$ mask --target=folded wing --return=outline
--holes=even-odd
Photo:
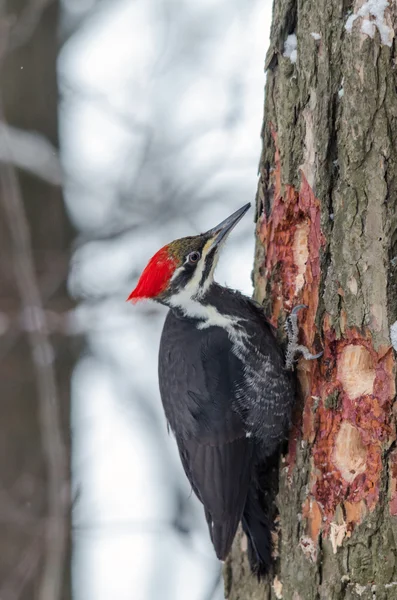
[[[226,331],[217,327],[202,331],[197,330],[187,355],[178,350],[178,344],[174,342],[170,350],[163,346],[160,350],[163,354],[159,373],[161,396],[168,421],[175,435],[184,469],[194,491],[203,504],[213,544],[219,559],[225,559],[229,551],[244,509],[251,478],[253,454],[253,446],[240,415],[235,410],[235,388],[242,377],[242,365],[231,351],[231,346]],[[165,365],[164,354],[169,362]],[[225,351],[229,346],[230,352]]]

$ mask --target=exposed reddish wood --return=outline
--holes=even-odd
[[[391,407],[394,396],[394,365],[391,352],[376,352],[371,343],[369,331],[363,334],[356,329],[346,330],[344,340],[336,340],[334,332],[326,329],[328,320],[324,322],[325,350],[320,384],[322,397],[317,409],[317,420],[313,424],[313,430],[305,433],[309,439],[316,436],[312,451],[316,477],[311,492],[322,508],[324,519],[324,532],[328,533],[338,505],[349,502],[349,529],[362,520],[366,510],[361,503],[372,512],[379,498],[379,489],[382,470],[382,452],[396,437],[391,421]],[[355,365],[355,375],[348,370],[346,363]],[[360,510],[351,510],[356,504],[360,504]],[[314,388],[318,391],[319,384],[313,381]],[[357,377],[357,387],[351,383]],[[357,394],[357,390],[370,393]],[[333,401],[330,406],[330,397]]]
[[[327,314],[322,323],[323,359],[314,362],[300,361],[298,372],[304,401],[302,423],[296,423],[290,434],[289,454],[286,458],[290,477],[295,465],[297,446],[301,439],[310,444],[312,461],[308,496],[303,505],[303,517],[306,521],[306,534],[301,541],[302,550],[313,560],[320,533],[330,536],[334,551],[342,542],[376,505],[378,501],[382,469],[382,453],[396,437],[392,420],[391,410],[395,392],[394,358],[390,348],[374,349],[369,329],[364,331],[348,327],[347,315],[342,309],[340,323],[342,338],[338,339]],[[315,323],[319,297],[320,273],[320,252],[325,243],[320,224],[320,204],[302,172],[299,192],[291,185],[281,186],[280,154],[277,145],[277,134],[273,129],[272,134],[275,145],[275,166],[270,175],[274,196],[270,217],[263,214],[259,221],[258,234],[265,249],[265,259],[261,269],[267,281],[271,281],[272,305],[271,321],[276,326],[280,316],[287,313],[298,303],[308,304],[308,309],[301,314],[302,342],[311,349],[317,333]],[[397,516],[397,457],[392,454],[390,511]],[[349,291],[356,283],[348,280]],[[343,298],[345,291],[340,287],[339,293]]]
[[[351,531],[354,525],[362,522],[368,512],[366,504],[364,500],[357,502],[350,502],[346,500],[344,503],[344,506],[348,531]]]
[[[320,204],[309,185],[303,173],[299,192],[292,185],[287,185],[282,188],[280,155],[277,146],[277,134],[273,128],[272,133],[275,144],[275,167],[272,171],[271,176],[274,195],[272,211],[269,219],[264,212],[259,221],[258,235],[266,250],[264,266],[266,279],[272,279],[272,323],[276,325],[282,312],[288,313],[296,305],[302,303],[307,305],[308,309],[303,312],[300,318],[304,324],[302,342],[311,348],[316,334],[315,319],[318,304],[320,277],[320,248],[326,243],[320,227]],[[300,367],[300,383],[307,398],[315,372],[318,368],[316,363],[306,363]],[[288,463],[290,469],[293,467],[297,440],[299,436],[299,427],[292,429],[290,439]]]
[[[348,421],[342,421],[340,428],[336,437],[333,455],[333,461],[339,470],[344,480],[350,483],[353,482],[357,475],[366,471],[367,452],[362,440],[359,430],[351,425]]]
[[[302,509],[302,514],[303,518],[307,519],[307,527],[306,531],[308,536],[314,541],[317,542],[321,531],[321,527],[322,515],[321,510],[319,505],[313,497],[308,497],[304,503]]]
[[[289,185],[281,186],[281,170],[280,157],[277,145],[277,134],[273,128],[272,133],[276,148],[275,155],[275,167],[271,174],[274,195],[272,211],[269,219],[264,212],[259,222],[258,235],[266,250],[265,259],[265,277],[272,280],[272,304],[273,308],[272,321],[275,326],[283,308],[287,313],[298,303],[308,304],[308,308],[302,316],[305,325],[303,342],[310,345],[313,343],[315,334],[315,317],[318,305],[318,298],[320,279],[320,248],[326,244],[320,225],[320,202],[315,196],[302,171],[300,191]]]

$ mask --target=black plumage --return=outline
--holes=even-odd
[[[241,294],[213,283],[200,301],[201,306],[210,307],[208,319],[192,317],[177,308],[171,309],[167,315],[161,339],[159,357],[159,380],[161,396],[167,420],[175,436],[184,469],[194,491],[204,506],[211,537],[218,558],[224,560],[228,554],[240,520],[248,537],[251,565],[258,574],[267,572],[271,559],[270,521],[261,503],[257,468],[273,454],[285,438],[295,394],[293,374],[285,369],[283,352],[276,340],[273,328],[266,320],[260,306]]]

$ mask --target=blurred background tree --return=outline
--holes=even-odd
[[[0,4],[0,313],[1,448],[0,457],[0,597],[6,600],[39,598],[45,600],[70,597],[70,460],[70,381],[75,355],[71,338],[66,335],[66,320],[62,317],[72,306],[65,287],[73,232],[65,210],[60,183],[61,171],[57,158],[58,136],[58,100],[56,71],[59,6],[57,2],[21,2],[13,0]]]
[[[0,225],[0,371],[2,408],[2,446],[0,476],[0,597],[5,600],[75,598],[79,600],[131,599],[206,600],[223,597],[220,568],[209,542],[203,514],[182,473],[173,440],[167,434],[157,389],[157,352],[164,311],[150,304],[132,308],[124,303],[147,259],[163,244],[177,237],[205,230],[254,197],[260,144],[258,128],[263,106],[263,61],[271,7],[269,1],[219,0],[196,3],[150,0],[11,0],[0,2],[1,114],[0,145],[1,180]],[[218,271],[219,280],[250,294],[255,226],[247,218],[231,240]],[[74,540],[70,558],[70,530]]]

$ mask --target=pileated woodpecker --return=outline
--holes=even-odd
[[[296,351],[302,351],[306,358],[317,358],[297,343],[297,318],[295,309],[289,323],[290,340],[286,365],[284,353],[276,339],[273,328],[265,318],[261,306],[238,292],[221,286],[214,282],[214,272],[221,247],[232,229],[249,209],[248,203],[211,230],[196,236],[179,239],[160,249],[150,260],[128,300],[134,302],[148,297],[169,307],[161,338],[159,356],[159,387],[166,418],[175,436],[184,470],[196,495],[203,504],[212,542],[219,559],[223,560],[228,556],[240,519],[248,541],[248,554],[252,571],[260,577],[267,572],[271,564],[271,527],[268,514],[264,511],[259,494],[258,470],[263,462],[275,452],[285,438],[289,426],[291,409],[295,398],[295,380],[291,367]]]

